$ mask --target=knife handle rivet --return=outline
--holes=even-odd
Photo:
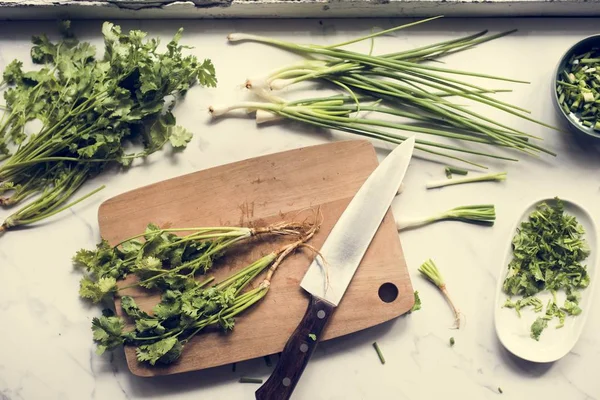
[[[291,382],[291,379],[287,377],[282,380],[282,383],[285,388],[286,387],[290,386]]]
[[[317,316],[319,319],[323,319],[326,315],[325,311],[324,310],[320,310],[317,312]]]
[[[302,353],[306,353],[308,350],[308,345],[305,343],[303,343],[302,345],[301,343],[300,350]]]

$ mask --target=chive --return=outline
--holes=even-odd
[[[239,382],[241,383],[245,383],[262,384],[263,382],[263,380],[258,378],[244,377],[240,377]]]
[[[600,63],[600,58],[583,58],[579,61],[583,64],[587,64]]]
[[[373,346],[378,356],[381,363],[381,364],[385,364],[385,359],[376,341],[375,343],[374,341]]]
[[[453,347],[455,343],[455,341],[454,337],[452,337],[449,339],[449,343],[451,347]]]
[[[468,174],[468,170],[454,167],[448,166],[446,167],[445,168],[446,176],[450,175],[451,178],[452,174],[462,175],[466,175]]]

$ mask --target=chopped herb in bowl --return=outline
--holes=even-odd
[[[552,202],[541,202],[529,215],[526,221],[520,224],[512,240],[513,257],[508,266],[508,274],[503,284],[503,292],[508,295],[522,297],[514,302],[512,298],[506,300],[503,307],[514,308],[520,318],[520,309],[531,306],[536,313],[541,313],[544,308],[542,301],[535,296],[544,292],[550,292],[553,296],[546,305],[544,314],[536,319],[531,326],[531,337],[538,341],[542,332],[555,317],[559,320],[556,328],[563,327],[567,316],[576,316],[582,313],[579,303],[581,298],[580,290],[585,289],[590,283],[590,277],[586,267],[583,263],[591,252],[584,237],[585,230],[576,217],[565,212],[563,202],[557,198]],[[565,291],[566,297],[563,304],[559,305],[557,298],[557,291]]]
[[[566,120],[572,129],[600,139],[600,35],[595,35],[581,40],[569,49],[559,62],[554,78],[554,102],[559,112]]]

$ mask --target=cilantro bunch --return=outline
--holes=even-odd
[[[135,345],[138,362],[143,362],[169,364],[177,360],[181,355],[185,345],[197,334],[210,325],[218,325],[225,331],[231,331],[235,324],[234,317],[262,299],[268,292],[271,283],[265,280],[255,288],[244,293],[240,293],[254,278],[277,260],[279,253],[270,253],[244,268],[233,276],[216,285],[206,288],[205,285],[210,281],[198,282],[181,290],[167,290],[162,294],[161,301],[155,305],[150,314],[140,309],[132,297],[128,296],[121,297],[121,309],[135,327],[131,330],[127,330],[125,320],[105,310],[102,316],[92,320],[93,339],[97,344],[97,353],[102,355],[105,351],[114,349],[122,345]]]
[[[2,232],[12,227],[34,223],[62,211],[75,203],[68,203],[72,196],[86,181],[112,164],[128,167],[135,158],[147,156],[161,149],[169,142],[173,148],[184,148],[193,135],[183,128],[177,126],[172,110],[178,99],[197,83],[203,86],[216,86],[215,71],[210,60],[199,61],[194,55],[184,56],[183,50],[189,48],[180,44],[182,29],[177,32],[164,51],[159,49],[159,39],[147,39],[145,31],[133,30],[126,34],[117,26],[109,22],[103,23],[104,55],[98,58],[94,46],[75,38],[67,21],[61,25],[62,39],[54,44],[44,35],[32,37],[31,59],[41,68],[24,72],[22,62],[14,60],[4,70],[0,87],[4,87],[5,111],[0,120],[0,163],[0,205],[7,206],[19,205],[33,196],[38,196],[7,218],[0,228]],[[35,119],[41,123],[41,128],[31,135],[26,133],[26,125]],[[126,151],[132,144],[141,147],[137,152]]]
[[[79,295],[83,298],[96,303],[113,300],[121,291],[135,286],[161,293],[161,300],[149,313],[140,309],[131,296],[120,295],[120,307],[134,329],[127,329],[126,320],[105,309],[103,316],[93,319],[92,330],[99,355],[124,344],[136,346],[137,360],[152,364],[173,362],[178,359],[189,340],[208,326],[218,325],[227,332],[234,328],[234,317],[262,299],[268,292],[272,276],[283,259],[313,236],[321,222],[309,223],[284,222],[264,227],[251,228],[237,227],[183,228],[162,229],[150,223],[145,231],[112,247],[104,240],[100,242],[95,250],[80,250],[73,258],[74,263],[85,270],[86,275],[81,279]],[[215,261],[225,255],[231,247],[258,235],[290,236],[296,238],[294,242],[264,256],[218,283],[211,286],[213,278],[196,281],[197,275],[202,275],[211,269]],[[255,288],[244,291],[258,276],[268,269],[266,276]],[[129,275],[135,275],[135,281],[127,286],[116,284]],[[179,237],[174,233],[188,233]]]
[[[503,291],[510,296],[521,296],[525,297],[514,302],[509,298],[503,306],[515,309],[520,317],[520,308],[532,306],[535,312],[542,312],[543,304],[535,295],[543,291],[551,291],[554,298],[547,303],[545,315],[537,319],[532,326],[531,337],[537,340],[549,321],[556,317],[560,320],[557,329],[563,326],[567,315],[579,315],[582,311],[578,304],[581,297],[579,290],[587,287],[590,282],[590,277],[583,262],[591,252],[584,237],[584,229],[574,216],[565,213],[563,202],[557,197],[553,203],[540,203],[526,221],[521,224],[512,240],[513,250],[513,258],[509,264],[509,273],[503,284]],[[559,289],[566,292],[566,299],[562,307],[557,306],[556,293]]]

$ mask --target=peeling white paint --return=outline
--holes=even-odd
[[[162,0],[112,0],[100,1],[78,0],[1,0],[0,5],[0,19],[47,19],[67,16],[73,18],[201,18],[308,18],[383,17],[447,15],[451,16],[600,16],[600,0],[405,0],[214,0],[190,0],[186,1]]]

